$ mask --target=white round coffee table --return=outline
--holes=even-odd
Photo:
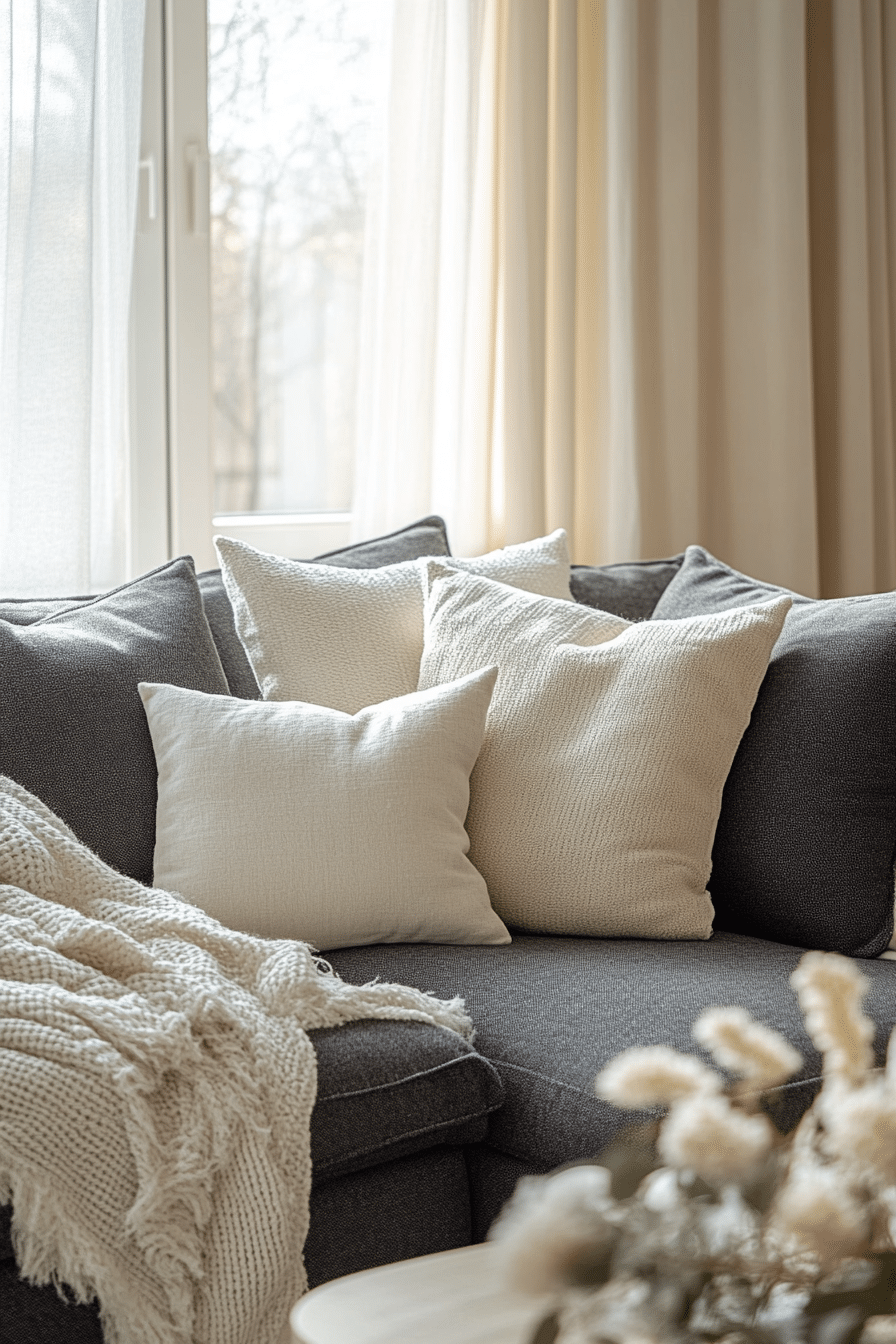
[[[400,1262],[337,1279],[314,1289],[296,1304],[289,1317],[294,1344],[527,1344],[538,1323],[550,1310],[550,1299],[528,1297],[505,1288],[501,1279],[495,1246],[479,1245]]]

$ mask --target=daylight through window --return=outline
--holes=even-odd
[[[383,59],[385,0],[209,0],[209,139],[211,166],[211,229],[214,512],[341,511],[351,509],[356,393],[365,223]]]

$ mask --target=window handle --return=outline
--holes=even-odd
[[[146,189],[144,199],[146,203],[146,212],[145,217],[148,222],[154,222],[157,217],[157,186],[155,156],[151,153],[139,159],[140,194],[143,195],[143,182],[145,173]]]
[[[209,156],[204,147],[195,142],[187,143],[185,152],[188,172],[190,213],[189,224],[189,232],[195,237],[204,237],[208,235],[210,210],[209,195],[210,188],[209,173]]]

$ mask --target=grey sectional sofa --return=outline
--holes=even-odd
[[[597,1153],[630,1118],[594,1097],[592,1082],[597,1070],[618,1051],[633,1044],[659,1042],[691,1050],[690,1025],[701,1009],[714,1004],[739,1003],[792,1039],[805,1056],[805,1068],[778,1093],[779,1122],[788,1126],[803,1111],[818,1085],[820,1061],[805,1033],[788,981],[802,948],[722,930],[707,942],[609,940],[516,934],[510,946],[387,945],[342,949],[328,958],[347,981],[395,980],[447,997],[463,995],[478,1032],[473,1048],[451,1033],[417,1023],[364,1022],[312,1034],[319,1062],[319,1092],[312,1120],[313,1185],[311,1227],[304,1253],[312,1285],[357,1269],[481,1240],[519,1177]],[[96,1308],[67,1303],[51,1288],[35,1288],[19,1279],[9,1235],[10,1209],[0,1209],[0,1344],[102,1340]],[[602,568],[574,567],[572,585],[574,598],[634,620],[648,619],[683,558]],[[257,687],[233,628],[232,614],[217,571],[197,578],[205,614],[231,694],[257,698]],[[441,519],[426,519],[392,536],[320,560],[363,567],[449,551]],[[16,628],[91,618],[87,598],[0,603],[0,637],[6,631],[14,659]],[[868,958],[861,963],[872,984],[867,1007],[878,1024],[877,1051],[881,1059],[896,1018],[896,962]],[[0,707],[0,771],[14,773],[4,756],[3,711]],[[40,793],[33,775],[20,781]]]

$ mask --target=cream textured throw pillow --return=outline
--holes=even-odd
[[[215,539],[224,581],[234,611],[235,625],[265,700],[300,700],[353,713],[366,706],[416,690],[423,643],[423,561],[410,561],[372,570],[348,569],[291,560],[261,552],[241,542],[222,537]],[[519,588],[571,602],[569,559],[565,531],[559,530],[547,537],[509,547],[474,559],[449,559],[450,566],[479,573]]]
[[[500,668],[483,746],[471,778],[470,857],[485,878],[494,908],[509,925],[540,933],[661,938],[708,938],[714,913],[706,887],[724,783],[790,603],[789,598],[699,618],[630,624],[612,615],[525,594],[428,561],[425,638],[419,686],[432,688],[487,662]]]
[[[159,771],[154,885],[180,894],[229,927],[265,937],[299,939],[322,949],[381,942],[506,943],[510,936],[490,906],[485,882],[467,858],[469,843],[464,824],[469,795],[469,775],[480,747],[496,673],[491,667],[444,685],[365,709],[353,717],[317,705],[247,701],[143,682],[140,686]]]

